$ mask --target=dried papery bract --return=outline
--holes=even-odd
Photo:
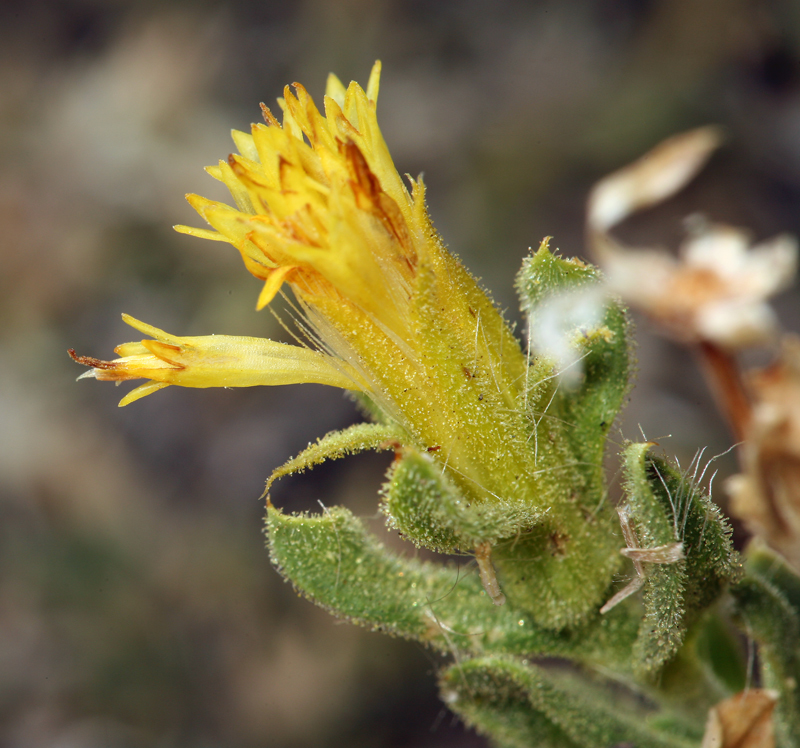
[[[731,497],[731,512],[746,522],[749,530],[762,538],[800,573],[800,338],[785,336],[780,359],[769,367],[751,375],[749,381],[754,400],[752,415],[743,447],[744,472],[729,479],[726,487]]]
[[[608,231],[636,211],[659,203],[668,198],[688,183],[704,165],[712,153],[721,144],[721,131],[714,127],[706,127],[669,138],[633,163],[605,177],[593,187],[588,200],[587,224],[594,245],[598,239],[609,243]],[[596,251],[602,251],[603,247],[595,247]]]
[[[701,748],[775,748],[775,739],[772,715],[778,699],[777,692],[765,689],[749,689],[723,701],[710,710],[705,732]]]
[[[587,208],[587,228],[590,246],[604,271],[609,287],[654,320],[664,331],[679,342],[692,343],[708,342],[729,350],[772,341],[776,328],[775,316],[765,299],[790,285],[796,269],[797,245],[792,237],[780,236],[751,248],[747,232],[730,226],[709,224],[701,219],[694,221],[690,235],[681,247],[678,257],[649,248],[629,248],[610,236],[609,230],[636,211],[663,201],[682,188],[702,167],[720,142],[719,132],[713,128],[701,128],[670,139],[634,163],[603,179],[592,189]]]

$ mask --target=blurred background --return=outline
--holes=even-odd
[[[200,222],[182,198],[185,192],[226,197],[202,169],[232,151],[229,131],[259,119],[258,102],[273,105],[284,84],[298,80],[320,98],[328,71],[364,83],[376,57],[385,63],[378,114],[400,172],[425,173],[433,219],[449,246],[483,282],[510,319],[520,322],[512,284],[523,255],[548,234],[567,256],[583,254],[583,202],[592,183],[674,132],[712,122],[724,125],[730,140],[696,182],[667,205],[629,221],[621,231],[630,241],[675,247],[688,212],[752,228],[757,239],[800,230],[800,8],[796,0],[589,0],[531,2],[460,0],[175,0],[31,0],[0,5],[0,746],[122,747],[484,746],[484,741],[456,723],[437,700],[435,657],[413,644],[343,625],[296,596],[271,568],[263,543],[261,490],[269,472],[318,436],[360,418],[340,391],[314,386],[230,391],[168,389],[120,411],[116,403],[129,387],[81,381],[65,349],[108,359],[115,345],[138,337],[120,321],[122,311],[176,334],[285,335],[267,312],[253,311],[259,287],[229,246],[176,235],[172,224]],[[686,464],[700,446],[719,454],[732,443],[687,352],[655,337],[644,321],[638,326],[639,381],[614,438],[638,438],[639,428]],[[390,457],[368,455],[337,462],[279,483],[274,503],[293,512],[344,503],[379,529],[377,490]],[[800,328],[800,297],[790,290],[776,302],[786,328]]]

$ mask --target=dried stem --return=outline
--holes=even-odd
[[[482,584],[487,594],[495,605],[504,605],[506,598],[499,585],[491,559],[491,545],[488,543],[481,543],[476,545],[474,550],[477,563]]]
[[[737,441],[743,441],[751,415],[751,404],[744,385],[738,363],[735,357],[717,345],[708,341],[702,341],[697,348],[705,375],[719,408],[725,416]]]

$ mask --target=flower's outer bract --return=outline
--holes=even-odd
[[[746,522],[749,529],[785,558],[795,570],[800,570],[800,339],[788,335],[784,337],[780,359],[764,369],[750,375],[749,384],[754,397],[753,409],[742,449],[744,472],[729,478],[726,485],[731,501],[731,512]]]

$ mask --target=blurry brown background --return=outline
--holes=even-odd
[[[122,310],[175,334],[227,333],[282,337],[270,314],[253,312],[259,286],[230,247],[174,234],[171,224],[199,222],[182,198],[185,191],[223,197],[202,168],[230,152],[229,128],[243,129],[295,79],[319,98],[328,70],[365,83],[374,58],[385,63],[378,113],[400,172],[425,172],[433,218],[446,240],[516,320],[512,279],[526,250],[549,233],[566,254],[582,253],[582,205],[591,183],[673,132],[713,121],[726,126],[730,142],[698,180],[668,206],[631,221],[624,230],[629,239],[675,245],[684,215],[695,210],[754,229],[757,238],[800,228],[800,3],[733,0],[598,0],[537,2],[428,0],[244,0],[158,3],[153,0],[28,1],[3,3],[0,12],[0,598],[0,746],[87,747],[478,746],[483,741],[457,725],[436,700],[435,659],[417,646],[343,625],[298,598],[271,569],[263,546],[261,490],[269,471],[318,436],[358,418],[351,403],[335,390],[314,386],[234,391],[166,390],[122,410],[115,405],[127,388],[73,380],[80,372],[65,350],[109,358],[114,345],[137,337],[119,318]],[[721,453],[730,443],[688,354],[655,338],[644,323],[639,328],[640,379],[617,436],[638,437],[638,424],[686,463],[699,445]],[[343,502],[361,515],[375,517],[378,485],[389,458],[364,456],[332,464],[277,485],[274,502],[292,511]],[[798,328],[800,299],[791,291],[777,302],[786,326]]]

